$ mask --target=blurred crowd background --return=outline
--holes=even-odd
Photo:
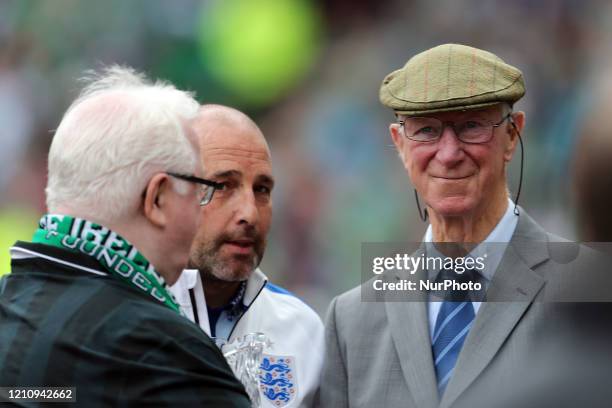
[[[273,192],[274,210],[272,231],[262,269],[279,284],[301,296],[323,314],[331,297],[360,283],[361,242],[420,241],[426,226],[418,217],[413,190],[392,146],[387,126],[395,117],[378,103],[378,89],[383,77],[420,51],[447,42],[461,43],[489,50],[524,72],[528,94],[516,107],[526,112],[525,145],[525,174],[520,203],[548,230],[571,239],[581,239],[573,190],[574,156],[579,130],[592,105],[598,77],[606,75],[612,48],[612,3],[607,1],[551,0],[482,1],[478,0],[126,0],[56,0],[50,1],[0,0],[0,274],[9,271],[8,247],[17,239],[30,239],[40,215],[45,212],[46,155],[55,128],[79,88],[78,79],[86,70],[113,63],[125,64],[195,92],[202,103],[223,103],[245,111],[259,123],[271,146],[277,189]],[[518,182],[518,154],[510,167],[510,190],[514,196]]]

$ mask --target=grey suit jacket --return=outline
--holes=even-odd
[[[534,353],[534,345],[546,343],[546,333],[541,333],[542,323],[551,317],[550,304],[536,301],[543,294],[546,284],[566,262],[555,263],[549,242],[561,240],[545,232],[537,223],[521,210],[517,227],[486,293],[488,302],[482,304],[458,358],[453,375],[441,400],[438,395],[429,334],[426,300],[401,302],[362,302],[362,287],[355,288],[335,298],[329,308],[326,326],[326,347],[319,402],[321,407],[397,407],[408,408],[449,407],[457,405],[477,407],[465,401],[491,401],[492,393],[516,382],[516,377],[526,370],[524,357]],[[370,290],[371,285],[364,285],[363,290]]]

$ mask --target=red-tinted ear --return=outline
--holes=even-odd
[[[166,208],[165,207],[169,197],[169,192],[171,188],[169,179],[167,175],[163,173],[159,173],[152,177],[147,185],[143,202],[144,206],[144,216],[154,225],[161,228],[165,227],[168,220],[165,212]]]
[[[508,143],[504,151],[504,159],[507,163],[511,161],[519,141],[518,138],[519,137],[517,131],[522,135],[522,131],[524,127],[525,121],[525,115],[523,111],[519,111],[513,113],[510,119],[510,123],[509,128],[510,138]]]
[[[402,161],[404,160],[404,147],[405,139],[401,130],[400,124],[396,123],[391,123],[389,126],[389,131],[394,144]]]
[[[522,136],[522,133],[525,123],[525,113],[522,111],[517,111],[519,112],[514,112],[511,117],[514,124]]]

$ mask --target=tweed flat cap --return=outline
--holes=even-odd
[[[389,74],[384,79],[379,92],[380,102],[400,114],[417,115],[439,112],[482,108],[504,102],[512,104],[520,99],[525,94],[525,89],[522,72],[490,52],[459,44],[444,44],[419,53],[408,60],[404,67]]]

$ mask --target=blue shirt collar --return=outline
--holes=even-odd
[[[486,256],[485,268],[480,273],[487,281],[491,280],[511,239],[518,223],[518,217],[514,212],[514,202],[508,197],[508,204],[504,214],[496,225],[483,242],[482,242],[467,255],[473,258]],[[433,234],[431,224],[427,228],[423,241],[429,243],[433,242]],[[437,251],[433,245],[427,245],[427,251],[433,256],[444,256]],[[429,271],[435,276],[440,271]]]

